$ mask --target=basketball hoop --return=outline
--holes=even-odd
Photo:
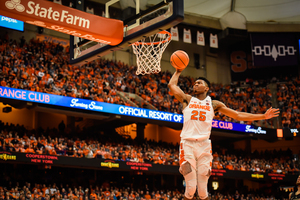
[[[161,61],[162,55],[171,40],[171,33],[170,33],[166,31],[162,31],[154,35],[144,38],[140,41],[136,42],[132,44],[133,49],[133,53],[136,54],[137,64],[137,69],[136,73],[137,75],[142,74],[142,75],[154,73],[159,73],[161,70]]]

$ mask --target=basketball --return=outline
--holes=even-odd
[[[189,58],[188,54],[185,51],[179,50],[175,51],[171,56],[170,61],[173,67],[177,69],[182,70],[186,68],[189,62]]]

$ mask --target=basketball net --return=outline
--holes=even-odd
[[[170,33],[166,31],[162,31],[154,35],[144,38],[140,41],[136,42],[132,44],[133,49],[133,53],[136,55],[137,65],[137,69],[136,73],[137,75],[141,74],[142,75],[154,73],[159,73],[161,70],[161,61],[162,55],[171,40],[171,33]]]

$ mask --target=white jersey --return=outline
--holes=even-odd
[[[199,100],[198,98],[192,97],[187,107],[183,110],[184,122],[182,131],[180,137],[184,140],[197,140],[202,141],[208,139],[209,139],[211,132],[212,125],[212,121],[214,117],[214,112],[212,104],[211,96],[207,96],[204,100]]]

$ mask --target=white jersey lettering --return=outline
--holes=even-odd
[[[212,125],[212,121],[214,117],[214,111],[212,105],[212,101],[210,96],[208,96],[203,100],[199,100],[198,98],[192,97],[187,107],[183,110],[184,122],[182,131],[180,135],[181,139],[193,140],[197,140],[201,141],[207,139],[209,139],[211,132]]]

